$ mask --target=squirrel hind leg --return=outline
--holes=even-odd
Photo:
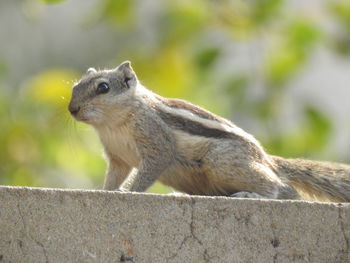
[[[278,195],[277,199],[283,199],[300,200],[301,198],[301,197],[297,191],[296,192],[295,188],[287,184],[283,185],[285,186],[279,188]]]
[[[243,191],[237,192],[231,195],[230,196],[230,197],[239,198],[247,198],[266,199],[287,199],[296,200],[300,199],[300,196],[294,188],[288,185],[286,185],[278,189],[278,192],[277,197],[273,196],[269,196],[260,194],[255,192],[251,192]]]
[[[250,198],[263,199],[267,199],[268,197],[261,195],[257,193],[251,192],[242,191],[240,192],[235,193],[231,195],[230,196],[230,197],[239,198]]]

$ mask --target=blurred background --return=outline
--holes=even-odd
[[[70,98],[71,86],[89,67],[104,68],[115,67],[124,60],[130,60],[140,80],[146,87],[163,96],[176,97],[188,100],[218,114],[228,118],[260,140],[269,153],[289,157],[301,157],[350,163],[350,86],[350,0],[323,1],[313,0],[222,0],[218,1],[202,0],[65,0],[6,0],[0,2],[0,184],[68,188],[101,188],[106,167],[102,154],[102,148],[94,131],[87,125],[74,122],[66,110]],[[172,190],[157,184],[151,188],[150,192],[168,192]]]

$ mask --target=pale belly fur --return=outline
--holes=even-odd
[[[138,167],[140,161],[140,157],[136,145],[135,141],[126,128],[121,127],[117,130],[111,130],[109,129],[99,130],[100,138],[104,146],[107,153],[122,160],[131,167]]]

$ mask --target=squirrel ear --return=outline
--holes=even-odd
[[[129,61],[125,61],[119,65],[116,69],[117,72],[121,72],[125,78],[132,79],[132,78],[136,78],[136,75],[131,66],[131,62]]]
[[[132,70],[131,63],[131,62],[127,60],[127,61],[122,62],[118,67],[119,68],[127,68]]]
[[[86,72],[87,75],[94,73],[96,73],[97,72],[95,68],[89,68]]]
[[[131,87],[135,87],[137,84],[137,77],[131,66],[131,62],[130,61],[126,61],[122,63],[115,69],[115,72],[121,75],[123,79],[123,80],[129,88]]]

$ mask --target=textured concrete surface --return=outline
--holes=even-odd
[[[0,262],[122,262],[167,262],[314,262],[350,262],[350,204],[317,203],[293,201],[251,200],[210,197],[185,197],[144,194],[135,194],[94,191],[47,189],[11,187],[0,187]]]

